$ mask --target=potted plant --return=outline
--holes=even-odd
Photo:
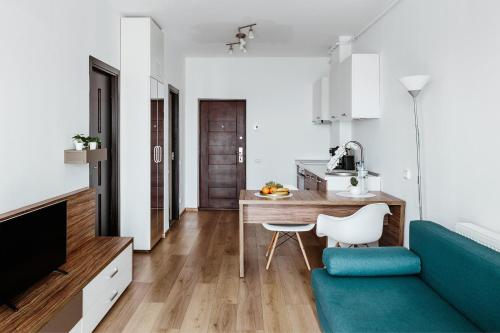
[[[359,186],[358,188],[359,183],[357,178],[355,177],[351,177],[350,182],[351,183],[350,190],[349,190],[351,194],[355,195],[359,195],[361,194],[361,190]]]
[[[88,137],[86,141],[90,150],[95,150],[101,142],[99,138],[97,137]]]
[[[86,137],[81,134],[77,134],[72,137],[74,146],[75,146],[75,150],[83,150],[83,149],[86,144]]]

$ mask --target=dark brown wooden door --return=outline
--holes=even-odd
[[[200,181],[199,188],[201,209],[238,209],[238,198],[240,190],[246,188],[246,101],[200,101]]]
[[[170,135],[169,139],[169,154],[168,158],[170,171],[168,180],[169,182],[169,195],[170,215],[169,226],[173,225],[179,218],[179,158],[180,160],[179,151],[179,90],[169,84],[168,106],[169,124],[169,131]]]
[[[90,163],[90,186],[96,189],[97,200],[96,215],[96,234],[103,236],[107,236],[116,235],[116,228],[114,219],[111,208],[111,184],[113,167],[112,150],[112,108],[111,79],[109,75],[98,70],[92,70],[91,74],[90,91],[90,128],[89,132],[91,137],[99,137],[101,142],[101,147],[108,148],[108,160]]]

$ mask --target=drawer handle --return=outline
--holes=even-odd
[[[109,300],[111,302],[117,297],[118,293],[117,289],[116,291],[115,289],[112,295]]]
[[[120,270],[117,268],[116,267],[110,275],[109,274],[109,279],[113,278],[118,272]]]

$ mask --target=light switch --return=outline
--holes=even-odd
[[[411,170],[409,169],[404,169],[403,172],[403,179],[408,180],[410,180],[412,176],[411,174]]]

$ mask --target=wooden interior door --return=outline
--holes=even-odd
[[[119,168],[118,145],[119,131],[118,108],[118,93],[119,71],[97,59],[90,57],[89,119],[89,135],[100,139],[101,143],[99,148],[106,148],[108,152],[107,160],[89,163],[89,186],[96,189],[96,234],[100,236],[119,236],[119,216],[118,212],[119,200],[118,194],[119,182]]]
[[[246,101],[224,101],[218,100],[216,101],[200,101],[200,157],[199,162],[200,178],[199,189],[200,209],[238,209],[238,199],[240,190],[246,188]]]
[[[169,84],[168,89],[169,93],[168,98],[168,128],[169,138],[168,161],[169,165],[168,169],[169,171],[168,175],[169,203],[169,226],[173,225],[179,218],[179,138],[179,90]]]

